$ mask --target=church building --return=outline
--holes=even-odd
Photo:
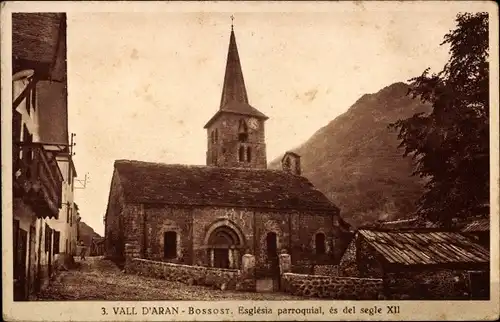
[[[255,255],[257,275],[270,276],[278,271],[278,254],[284,249],[290,254],[294,268],[333,264],[338,261],[335,250],[338,244],[343,222],[339,216],[339,209],[305,177],[301,176],[300,157],[294,153],[286,153],[282,160],[283,170],[267,169],[265,133],[265,123],[268,117],[249,104],[234,32],[231,27],[228,55],[220,105],[214,116],[204,125],[207,132],[207,144],[206,165],[201,166],[156,163],[130,160],[119,160],[115,161],[105,221],[106,256],[120,261],[124,259],[125,244],[131,244],[136,251],[135,256],[146,259],[191,265],[198,265],[225,268],[240,268],[242,256],[247,252]]]

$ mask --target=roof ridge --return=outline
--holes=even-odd
[[[114,161],[115,166],[118,163],[138,163],[163,166],[171,167],[194,168],[203,168],[220,169],[224,169],[242,171],[254,172],[259,171],[263,171],[279,173],[301,177],[305,178],[305,177],[284,171],[285,170],[267,168],[261,169],[263,168],[252,168],[230,167],[221,167],[213,166],[198,164],[187,164],[173,163],[169,163],[150,161],[137,160],[127,159],[118,159]]]

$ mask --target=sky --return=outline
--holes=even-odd
[[[205,12],[201,13],[177,12],[68,13],[68,90],[70,131],[76,133],[75,162],[80,181],[88,174],[85,189],[75,189],[75,199],[79,206],[82,219],[98,233],[104,235],[103,217],[106,211],[114,160],[123,159],[182,164],[205,164],[206,133],[203,127],[219,107],[231,22],[230,15],[234,14],[234,29],[250,104],[268,116],[265,129],[268,161],[301,144],[319,129],[344,112],[363,94],[376,92],[388,85],[420,75],[427,67],[439,72],[448,58],[448,48],[440,46],[444,35],[455,26],[456,10],[432,10],[417,12],[411,7],[396,10],[366,10],[315,12]]]

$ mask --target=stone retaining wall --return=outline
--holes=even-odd
[[[149,276],[174,281],[181,282],[190,285],[197,285],[212,286],[221,289],[236,289],[240,279],[240,271],[235,269],[225,269],[200,266],[194,266],[156,261],[136,258],[133,258],[127,261],[125,269],[127,273]]]
[[[458,270],[453,270],[441,269],[443,270],[410,272],[392,272],[386,274],[385,284],[386,292],[388,295],[388,299],[395,300],[407,299],[408,300],[457,300],[470,299],[471,296],[468,275],[466,271]]]
[[[314,268],[314,275],[334,276],[339,276],[338,266],[336,265],[315,265]]]
[[[328,276],[299,274],[291,273],[285,273],[282,277],[282,284],[285,291],[294,295],[309,297],[314,297],[344,300],[375,300],[383,298],[383,283],[382,279],[355,278]]]

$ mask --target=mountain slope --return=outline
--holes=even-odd
[[[99,234],[95,232],[93,228],[89,226],[85,223],[85,222],[81,221],[77,224],[79,225],[78,230],[79,228],[79,240],[83,241],[86,246],[91,246],[92,244],[92,240],[98,239],[102,238]]]
[[[411,158],[402,158],[402,149],[398,149],[397,132],[388,129],[388,125],[396,120],[410,116],[418,112],[429,111],[430,107],[406,95],[409,87],[403,83],[395,83],[374,94],[363,95],[347,112],[339,116],[317,132],[301,146],[293,150],[301,156],[303,174],[321,191],[340,208],[343,219],[355,226],[371,223],[377,220],[391,220],[408,217],[415,210],[414,203],[422,193],[424,183],[420,178],[411,176],[412,171]],[[269,168],[280,168],[280,157],[270,163]]]

